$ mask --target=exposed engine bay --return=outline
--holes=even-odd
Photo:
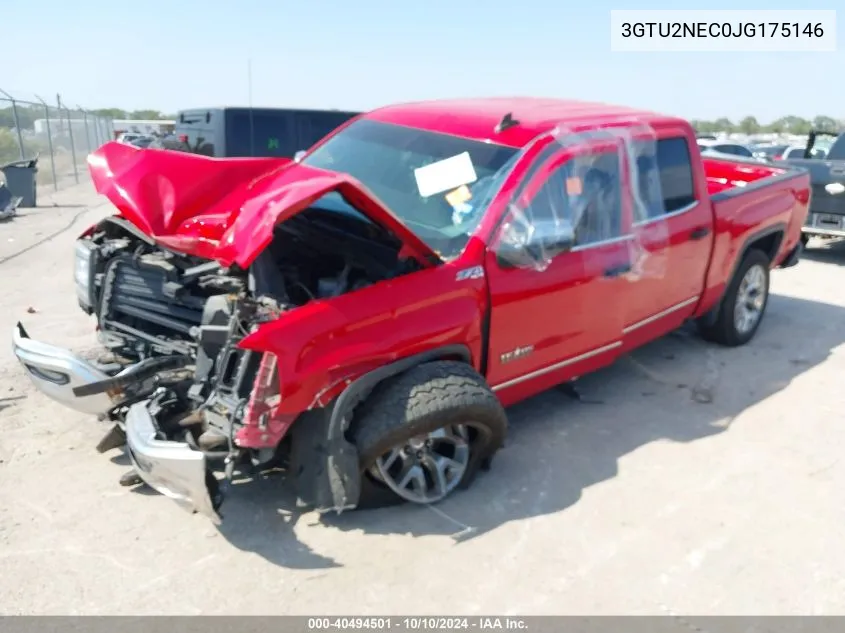
[[[77,248],[77,289],[81,306],[98,319],[100,340],[111,350],[108,378],[73,388],[76,398],[110,397],[116,405],[108,416],[119,423],[131,415],[132,406],[141,401],[155,423],[155,436],[186,444],[212,462],[223,462],[228,473],[245,462],[259,467],[286,458],[287,445],[278,443],[294,420],[280,421],[269,419],[280,394],[275,355],[239,349],[240,342],[263,323],[283,318],[285,313],[316,300],[331,298],[419,269],[415,260],[400,258],[401,242],[380,226],[355,213],[310,208],[275,228],[273,242],[244,270],[162,249],[120,217],[107,218]],[[119,426],[101,442],[101,451],[122,444],[126,439]],[[207,481],[212,499],[217,495],[215,481]],[[87,272],[79,261],[81,254],[88,258]],[[90,284],[87,289],[79,281],[87,275]]]
[[[269,302],[283,312],[314,300],[333,297],[416,270],[413,261],[399,259],[401,242],[381,227],[356,214],[312,208],[276,227],[273,240],[245,272],[236,266],[226,270],[217,263],[163,249],[128,222],[118,217],[106,219],[95,233],[81,240],[77,248],[77,288],[82,308],[97,317],[101,342],[118,356],[131,360],[174,354],[196,356],[207,319],[220,319],[215,307],[207,315],[207,303],[214,297],[234,295]],[[80,257],[88,257],[86,268],[80,275]]]

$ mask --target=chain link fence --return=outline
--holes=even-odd
[[[89,176],[86,162],[88,154],[113,137],[114,122],[109,118],[98,116],[78,107],[68,107],[57,97],[54,105],[36,96],[24,98],[4,92],[0,86],[0,167],[16,161],[24,161],[38,158],[37,186],[40,192],[49,193],[87,180]]]

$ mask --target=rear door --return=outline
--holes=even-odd
[[[693,313],[703,288],[713,242],[713,221],[709,198],[702,198],[705,187],[698,187],[694,175],[689,141],[683,129],[669,129],[661,131],[652,151],[638,156],[637,174],[640,203],[636,205],[632,247],[635,263],[630,277],[633,283],[626,298],[624,333],[625,348],[629,349],[678,327]]]

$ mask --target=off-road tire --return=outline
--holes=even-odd
[[[715,321],[709,323],[703,318],[697,321],[698,330],[705,340],[729,347],[734,347],[744,345],[752,339],[764,318],[769,296],[770,270],[770,259],[765,253],[757,249],[750,249],[744,257],[731,280],[719,307]],[[749,269],[756,265],[762,266],[765,272],[765,282],[766,294],[760,317],[750,331],[742,333],[737,330],[734,319],[734,311],[741,282]]]
[[[368,472],[378,458],[394,447],[418,435],[432,431],[447,425],[472,423],[470,462],[457,488],[466,488],[472,481],[479,468],[485,468],[496,451],[503,445],[507,429],[507,418],[503,407],[482,376],[467,364],[454,361],[437,361],[422,364],[380,384],[360,406],[355,415],[351,429],[351,438],[359,453],[362,485],[358,509],[367,509],[399,504],[405,501]]]

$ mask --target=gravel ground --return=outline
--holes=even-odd
[[[842,422],[845,326],[845,244],[817,244],[798,267],[774,273],[769,311],[754,343],[733,351],[710,346],[683,330],[580,382],[586,402],[578,402],[554,391],[512,408],[510,443],[472,487],[435,508],[403,507],[323,518],[293,511],[290,495],[277,477],[237,486],[225,504],[227,520],[220,529],[153,492],[122,489],[117,483],[127,464],[118,451],[100,456],[93,448],[106,428],[95,420],[69,412],[35,393],[5,344],[0,351],[0,614],[660,614],[845,614],[845,551],[839,545],[845,520],[843,503],[845,427]],[[0,307],[0,329],[8,337],[16,320],[23,319],[32,336],[81,350],[95,348],[92,321],[77,308],[71,284],[72,244],[78,232],[110,210],[83,184],[46,199],[60,206],[26,210],[0,227],[0,260],[6,298]]]

